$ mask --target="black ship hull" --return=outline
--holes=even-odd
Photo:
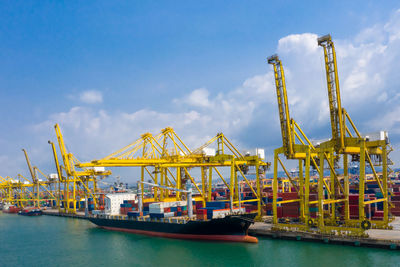
[[[99,216],[87,218],[93,223],[105,229],[161,237],[184,239],[221,241],[240,242],[247,242],[254,243],[258,242],[257,238],[250,236],[248,236],[247,231],[249,227],[254,221],[255,214],[246,216],[236,215],[227,216],[224,218],[214,219],[206,221],[197,221],[191,220],[187,221],[170,219],[172,220],[155,221],[131,219],[115,219],[111,217]]]

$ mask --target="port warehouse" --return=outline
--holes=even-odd
[[[53,154],[56,174],[46,175],[30,163],[28,152],[24,152],[31,177],[0,177],[1,202],[15,205],[17,209],[28,206],[46,206],[60,213],[71,214],[86,210],[93,215],[104,214],[115,216],[156,219],[165,218],[188,218],[187,194],[183,192],[189,183],[193,190],[193,207],[194,219],[203,221],[233,213],[257,213],[257,218],[261,220],[264,216],[271,216],[274,231],[315,232],[332,235],[355,236],[367,236],[366,231],[370,228],[389,229],[391,220],[400,215],[400,186],[397,175],[390,168],[391,162],[388,156],[392,150],[387,133],[383,131],[362,136],[346,109],[342,108],[335,48],[331,36],[319,37],[318,43],[324,56],[332,136],[323,141],[316,142],[309,139],[300,126],[290,115],[283,65],[278,55],[270,56],[267,61],[274,68],[276,90],[282,140],[282,146],[276,149],[271,163],[266,161],[264,151],[259,149],[243,154],[223,133],[219,133],[199,148],[190,149],[172,128],[167,127],[157,134],[145,133],[134,142],[99,160],[80,162],[66,147],[60,126],[55,124],[57,142],[48,141]],[[122,193],[118,196],[105,191],[98,185],[102,178],[110,175],[109,167],[134,167],[140,169],[138,188],[143,194]],[[290,172],[284,163],[293,160],[297,165],[298,172]],[[357,173],[350,173],[349,164],[354,163],[358,164]],[[273,171],[273,179],[264,178],[269,168]],[[139,211],[139,200],[143,201],[143,209]],[[157,186],[146,185],[146,180]]]

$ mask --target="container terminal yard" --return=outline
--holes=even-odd
[[[270,81],[275,84],[282,141],[282,146],[275,149],[272,163],[266,159],[264,149],[242,152],[222,133],[217,134],[202,146],[194,149],[188,147],[180,136],[169,126],[157,134],[144,133],[135,141],[103,158],[81,163],[67,147],[59,124],[54,125],[56,141],[48,141],[54,160],[54,173],[48,175],[32,164],[27,150],[22,149],[31,178],[20,175],[0,177],[0,200],[2,212],[31,216],[48,215],[77,218],[88,220],[103,229],[159,237],[201,240],[258,243],[257,237],[268,237],[394,249],[400,248],[400,207],[400,174],[392,170],[389,155],[393,149],[389,142],[388,133],[379,129],[375,133],[362,134],[357,130],[356,123],[342,105],[335,47],[330,34],[318,38],[317,42],[324,59],[332,135],[324,140],[315,141],[309,138],[290,114],[283,63],[277,54],[268,57],[267,62],[273,66],[275,79]],[[120,184],[110,187],[99,186],[102,180],[111,175],[110,167],[117,168],[136,167],[139,171],[138,182],[131,189]],[[285,166],[284,162],[294,161],[298,167],[294,171]],[[267,172],[272,169],[274,178],[267,178]]]

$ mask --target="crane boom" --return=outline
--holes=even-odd
[[[269,64],[272,64],[274,68],[275,80],[276,90],[278,103],[281,131],[283,146],[285,151],[285,155],[288,157],[293,154],[293,144],[292,131],[290,123],[289,110],[285,79],[283,67],[278,55],[275,54],[267,59]]]
[[[24,149],[21,150],[24,152],[24,153],[28,167],[32,178],[33,183],[36,183],[37,179],[35,172],[32,167],[31,163],[26,150]]]
[[[65,169],[68,175],[71,175],[73,168],[73,164],[71,164],[70,159],[70,157],[66,148],[65,145],[62,133],[61,134],[61,130],[58,124],[55,124],[55,129],[57,137],[58,142],[59,144],[60,150],[64,164]]]
[[[335,142],[335,146],[336,150],[340,150],[344,149],[345,145],[345,141],[344,140],[346,135],[344,122],[343,117],[343,113],[341,105],[340,91],[338,75],[337,67],[336,54],[334,45],[330,35],[329,34],[318,38],[318,45],[323,47],[324,51],[324,55],[326,74],[329,102],[330,113],[332,134],[332,138]]]
[[[54,144],[54,143],[49,140],[48,143],[51,145],[54,159],[57,171],[58,178],[61,183],[62,180],[62,174],[61,169],[60,167],[58,158],[56,148]]]

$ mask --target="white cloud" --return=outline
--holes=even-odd
[[[102,157],[137,139],[145,132],[158,133],[161,129],[169,126],[173,127],[190,148],[194,148],[202,144],[218,132],[224,132],[241,150],[257,146],[267,147],[267,152],[271,154],[273,149],[281,145],[274,79],[272,68],[266,64],[263,70],[249,78],[232,90],[223,93],[216,90],[211,94],[208,88],[199,88],[173,100],[176,109],[166,112],[149,109],[143,109],[131,112],[99,110],[94,107],[74,107],[67,111],[53,114],[45,121],[34,126],[36,136],[47,136],[55,121],[60,123],[69,147],[80,159],[89,160]],[[400,59],[400,18],[400,12],[396,12],[386,23],[371,26],[350,39],[337,39],[333,36],[337,53],[339,75],[343,105],[349,112],[360,131],[369,132],[385,129],[390,131],[390,137],[396,143],[400,143],[400,126],[398,102],[400,91],[400,83],[397,79]],[[310,138],[320,139],[331,135],[323,53],[322,48],[317,45],[317,35],[310,33],[288,35],[278,41],[277,50],[284,66],[291,114]],[[86,91],[80,97],[84,103],[98,103],[102,101],[102,93],[97,91]]]
[[[292,34],[283,38],[280,39],[278,43],[278,52],[282,52],[289,53],[293,52],[305,55],[317,52],[318,48],[317,41],[317,35],[312,33],[304,33],[302,34]]]
[[[209,107],[210,105],[209,98],[208,100],[209,94],[209,93],[207,89],[203,88],[193,90],[187,97],[186,100],[190,105],[198,107]]]
[[[387,93],[385,92],[383,92],[377,99],[378,102],[386,102],[388,97]]]
[[[83,92],[82,92],[79,97],[80,101],[84,103],[90,104],[101,103],[103,102],[103,97],[102,92],[95,90],[88,90]]]

